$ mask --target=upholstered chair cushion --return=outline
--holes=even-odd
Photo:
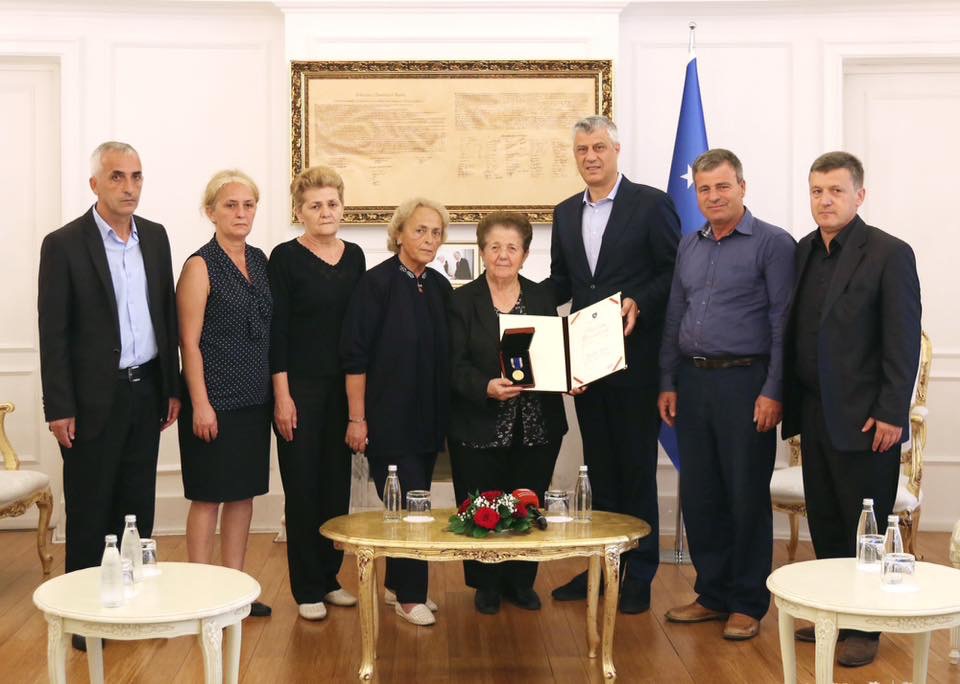
[[[49,478],[45,473],[27,470],[6,471],[0,468],[0,509],[17,501],[25,498],[36,492],[45,489],[49,484]]]

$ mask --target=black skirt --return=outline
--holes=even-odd
[[[187,500],[219,503],[244,500],[267,493],[269,485],[270,429],[272,417],[272,404],[267,404],[217,412],[218,437],[208,444],[194,434],[192,424],[192,404],[186,398],[178,422],[178,430],[184,493]]]

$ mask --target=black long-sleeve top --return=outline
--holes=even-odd
[[[300,379],[310,380],[340,375],[344,372],[340,362],[339,345],[343,322],[351,296],[366,269],[364,253],[358,245],[344,241],[344,251],[337,265],[331,265],[319,258],[294,238],[276,246],[269,257],[269,273],[274,302],[270,352],[270,373],[285,372]]]
[[[365,411],[368,428],[368,454],[423,454],[442,450],[449,416],[450,374],[448,311],[452,287],[446,279],[430,269],[417,278],[394,256],[369,270],[361,279],[351,300],[344,323],[341,344],[341,359],[346,374],[366,374]]]

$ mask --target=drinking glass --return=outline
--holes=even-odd
[[[161,574],[158,564],[157,545],[154,539],[145,538],[141,539],[142,559],[142,569],[144,577],[154,577]]]
[[[568,492],[564,490],[547,490],[544,495],[544,501],[545,507],[544,514],[548,523],[564,523],[572,520],[569,511],[570,498]]]
[[[874,534],[864,534],[859,539],[858,558],[857,569],[864,572],[881,573],[884,544],[884,535]]]
[[[414,523],[421,523],[432,522],[434,519],[431,513],[431,496],[429,490],[409,490],[406,495],[406,502],[407,514],[403,517],[404,521]]]
[[[890,591],[914,591],[918,588],[915,581],[915,571],[916,565],[914,555],[907,553],[888,553],[883,555],[882,562],[882,572],[881,579],[884,589]]]

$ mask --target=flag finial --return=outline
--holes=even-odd
[[[695,21],[690,21],[688,25],[690,31],[689,36],[688,51],[692,54],[695,50],[695,31],[697,25]]]

